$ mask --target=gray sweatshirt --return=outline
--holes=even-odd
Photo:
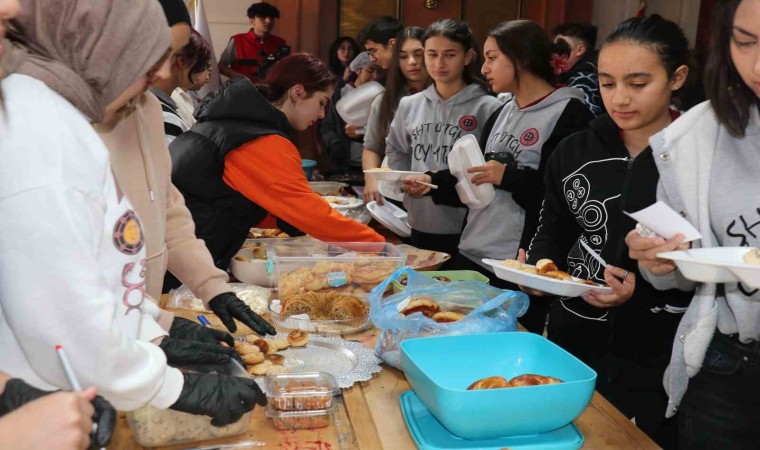
[[[541,153],[552,151],[564,134],[555,136],[555,128],[568,103],[573,99],[583,102],[583,94],[576,88],[560,88],[536,104],[520,109],[515,101],[508,102],[500,112],[489,135],[485,151],[504,154],[517,169],[529,168],[538,171],[541,160],[546,160],[548,156]],[[503,259],[514,258],[517,253],[525,223],[525,210],[514,200],[513,193],[496,186],[494,201],[486,208],[470,210],[459,247],[461,253],[474,262],[486,267],[481,261],[482,258]]]
[[[398,170],[408,170],[422,172],[443,170],[448,168],[448,154],[456,140],[465,135],[472,134],[479,139],[483,126],[492,113],[501,105],[501,101],[490,95],[478,85],[472,83],[444,102],[433,85],[421,92],[401,99],[386,140],[386,154],[391,168]],[[463,220],[467,209],[433,204],[431,197],[415,198],[406,195],[404,202],[412,229],[433,234],[457,234],[461,232]]]

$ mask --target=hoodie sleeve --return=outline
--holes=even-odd
[[[391,169],[409,171],[411,168],[411,162],[412,142],[410,133],[406,130],[407,120],[406,121],[407,100],[411,97],[406,97],[401,100],[396,113],[391,123],[386,141],[385,153],[388,159],[388,164]]]
[[[384,242],[384,238],[369,227],[341,214],[310,189],[301,167],[301,158],[297,150],[289,140],[276,135],[269,135],[250,142],[228,153],[226,157],[223,178],[226,184],[275,216],[317,239],[327,242]]]
[[[434,203],[444,205],[456,207],[467,207],[461,201],[455,187],[458,180],[451,174],[450,170],[447,169],[436,172],[427,172],[426,174],[431,176],[431,183],[438,186],[438,189],[431,189],[429,193]]]
[[[544,195],[544,181],[547,162],[552,155],[559,142],[566,137],[585,128],[592,117],[582,102],[572,98],[567,104],[563,112],[559,118],[550,136],[544,144],[541,150],[541,159],[537,170],[528,167],[520,168],[513,166],[507,166],[499,188],[511,192],[516,203],[526,210],[526,214],[524,232],[521,241],[521,246],[528,244],[533,236],[538,225],[539,213]]]
[[[365,135],[363,141],[363,147],[367,150],[376,153],[382,157],[385,153],[385,138],[384,133],[381,131],[380,116],[379,112],[384,94],[379,94],[372,102],[365,131]]]

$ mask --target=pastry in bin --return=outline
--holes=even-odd
[[[446,311],[442,312],[435,313],[432,317],[433,320],[439,323],[449,323],[456,322],[464,318],[466,316],[463,314],[451,311]]]
[[[501,376],[492,376],[478,380],[470,385],[467,389],[468,390],[495,389],[513,387],[508,380]]]
[[[564,382],[559,379],[553,377],[531,374],[525,374],[512,378],[510,381],[511,386],[513,387],[534,386],[539,385],[556,384]]]
[[[418,312],[419,312],[428,317],[434,317],[432,316],[440,311],[440,307],[432,298],[421,297],[411,300],[409,303],[400,313],[405,316]]]

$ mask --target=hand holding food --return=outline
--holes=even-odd
[[[255,313],[242,301],[233,292],[226,292],[218,295],[209,301],[209,306],[227,328],[233,333],[238,330],[233,318],[237,319],[257,333],[261,335],[271,334],[272,335],[276,334],[275,329],[259,315]]]
[[[470,167],[467,172],[476,174],[471,179],[472,183],[477,186],[489,183],[495,185],[500,185],[506,169],[506,165],[494,160],[490,160],[485,165],[481,166]]]
[[[586,301],[593,306],[600,308],[605,308],[619,306],[623,304],[629,300],[633,294],[636,282],[636,277],[635,273],[608,264],[604,273],[605,280],[610,288],[612,288],[613,293],[607,294],[591,291],[581,297]]]
[[[197,415],[206,415],[212,417],[211,425],[222,426],[238,421],[244,413],[254,408],[255,404],[266,406],[266,398],[254,380],[223,375],[211,374],[185,373],[183,387],[178,399],[170,408],[175,410]]]
[[[676,268],[675,262],[671,260],[664,260],[657,258],[657,254],[670,251],[681,250],[690,248],[690,243],[683,243],[684,237],[680,233],[666,240],[661,237],[644,237],[634,228],[626,237],[625,241],[629,249],[629,256],[633,259],[638,261],[640,267],[644,269],[649,270],[652,274],[660,276],[673,272]]]

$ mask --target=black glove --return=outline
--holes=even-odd
[[[179,317],[175,317],[170,327],[169,334],[171,338],[183,340],[201,342],[216,345],[221,341],[227,343],[230,347],[234,347],[234,338],[229,334],[223,331],[206,327],[190,320]]]
[[[170,337],[165,337],[159,345],[166,355],[168,364],[173,366],[180,365],[205,364],[218,365],[228,364],[234,351],[233,347],[226,347],[219,344],[209,344],[201,342],[181,340]]]
[[[234,317],[250,328],[258,334],[263,336],[267,334],[275,335],[276,331],[272,326],[252,310],[232,292],[219,294],[209,301],[209,305],[212,310],[229,330],[233,333],[237,331],[237,327],[233,319]]]
[[[170,408],[175,410],[197,415],[204,415],[212,417],[211,424],[215,426],[224,426],[237,421],[247,412],[253,409],[255,405],[265,406],[267,402],[266,397],[253,379],[211,374],[185,373],[183,389],[177,401]]]
[[[14,378],[7,381],[4,392],[0,396],[0,417],[32,401],[57,391],[44,391],[33,387],[24,382],[23,380]],[[109,443],[115,427],[116,417],[116,411],[111,404],[102,397],[98,395],[92,401],[95,411],[93,417],[93,422],[97,424],[97,431],[91,435],[91,449],[98,449],[104,447]]]

